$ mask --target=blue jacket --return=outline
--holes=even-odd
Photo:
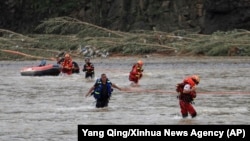
[[[93,94],[95,99],[99,99],[103,97],[103,95],[105,95],[103,92],[103,88],[104,84],[103,86],[101,79],[97,79],[95,84],[95,88],[93,93],[91,94]],[[112,91],[113,91],[112,86],[111,80],[110,82],[108,79],[105,86],[107,87],[108,98],[111,97]]]

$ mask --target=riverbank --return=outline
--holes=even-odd
[[[180,30],[169,33],[160,31],[149,31],[127,32],[115,31],[82,22],[76,22],[72,25],[72,21],[68,19],[57,18],[51,21],[44,21],[42,24],[41,34],[36,34],[24,35],[6,30],[0,29],[1,36],[0,41],[0,60],[32,60],[44,58],[51,59],[55,59],[56,56],[62,52],[70,53],[74,58],[97,57],[108,57],[117,55],[122,56],[140,56],[147,57],[154,54],[169,56],[250,56],[249,32],[248,30],[236,29],[231,31],[223,32],[218,31],[210,35],[205,35],[185,30]],[[84,30],[76,30],[75,33],[68,34],[62,31],[72,29],[73,27],[80,27]],[[61,32],[66,34],[56,34],[54,30],[59,28],[60,27]],[[54,23],[53,26],[49,26],[50,22]],[[66,24],[57,25],[62,22]],[[83,29],[90,29],[87,31]]]

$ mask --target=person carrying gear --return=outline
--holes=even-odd
[[[143,74],[142,72],[144,71],[142,67],[143,67],[143,61],[139,60],[138,61],[137,63],[133,65],[132,69],[129,74],[129,80],[133,82],[134,84],[138,85],[140,79],[142,78]]]
[[[86,97],[88,97],[90,94],[93,95],[96,100],[96,108],[100,108],[107,107],[111,96],[113,91],[113,88],[117,88],[118,90],[122,90],[121,88],[114,84],[107,78],[106,74],[101,74],[101,78],[97,79],[94,85],[94,86],[91,87],[88,92],[85,96]]]
[[[185,78],[182,83],[178,83],[176,86],[176,90],[179,94],[178,99],[179,99],[179,103],[181,111],[182,117],[185,118],[190,114],[192,118],[196,117],[197,113],[195,109],[192,104],[195,97],[196,99],[196,84],[197,86],[200,82],[200,77],[197,75],[193,75]]]
[[[85,65],[84,63],[83,70],[81,71],[85,72],[85,77],[86,79],[90,77],[92,79],[93,79],[95,74],[94,70],[94,66],[93,63],[91,63],[89,58],[86,58],[85,61]]]
[[[62,73],[67,73],[65,74],[71,75],[72,73],[73,64],[72,61],[71,56],[69,54],[65,54],[64,59],[64,60],[61,65],[62,65]]]

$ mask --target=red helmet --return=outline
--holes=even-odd
[[[137,63],[140,65],[143,65],[143,61],[139,60],[138,61]]]

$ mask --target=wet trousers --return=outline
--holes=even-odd
[[[85,78],[89,78],[89,76],[92,80],[94,77],[94,72],[86,72],[85,74]]]
[[[139,78],[135,76],[130,74],[129,76],[129,80],[137,84],[139,82]]]
[[[189,113],[192,117],[193,118],[197,115],[196,111],[193,106],[190,102],[182,101],[184,100],[179,100],[180,110],[181,108],[181,113],[183,117],[184,118],[188,116]]]
[[[102,99],[97,99],[96,104],[96,108],[100,108],[107,107],[109,102],[109,98],[106,98]]]
[[[62,69],[62,73],[67,73],[65,74],[71,75],[72,73],[72,69],[68,69],[64,68]]]

